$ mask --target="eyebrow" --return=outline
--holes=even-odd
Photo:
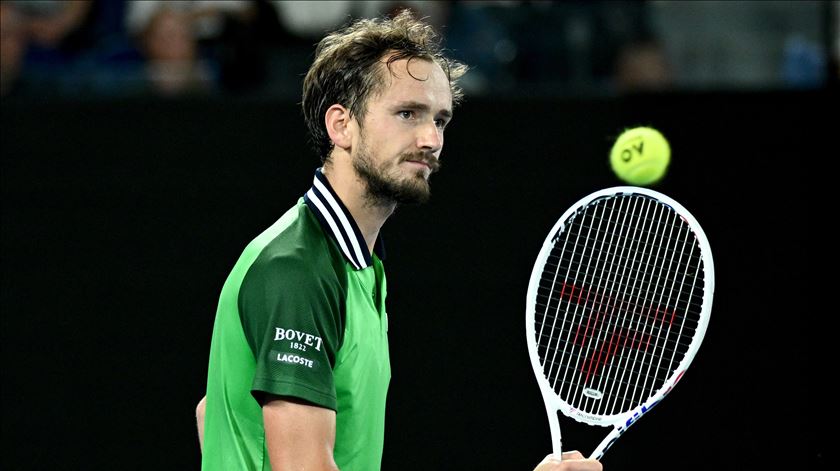
[[[428,112],[430,111],[430,107],[426,104],[414,101],[403,101],[405,102],[400,102],[395,106],[396,108]],[[442,116],[448,119],[452,117],[452,112],[448,109],[443,109],[438,112],[438,115]]]

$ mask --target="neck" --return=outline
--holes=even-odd
[[[363,236],[368,247],[369,252],[373,254],[373,248],[382,226],[396,208],[396,203],[384,205],[372,202],[368,197],[366,185],[355,172],[349,159],[338,159],[334,157],[324,165],[322,171],[334,190],[353,217]]]

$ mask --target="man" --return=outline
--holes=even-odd
[[[303,107],[311,138],[322,158],[323,168],[317,169],[311,190],[290,210],[245,249],[222,289],[211,346],[207,393],[197,409],[204,469],[235,470],[243,469],[374,470],[380,467],[383,446],[385,403],[390,373],[385,305],[386,289],[379,230],[398,204],[419,203],[429,199],[429,176],[439,169],[444,130],[461,95],[457,82],[467,67],[442,56],[430,27],[404,12],[389,20],[362,20],[324,38],[317,47],[315,59],[304,81]],[[537,469],[601,469],[575,467],[574,461],[560,463],[547,459]]]

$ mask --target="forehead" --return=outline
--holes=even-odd
[[[435,112],[443,110],[452,111],[452,97],[450,85],[448,78],[441,67],[434,61],[417,58],[411,59],[402,59],[392,62],[388,67],[387,58],[382,60],[382,72],[385,76],[382,90],[374,100],[386,104],[390,102],[411,101],[427,104]]]

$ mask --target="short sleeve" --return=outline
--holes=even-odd
[[[294,256],[265,256],[261,255],[247,272],[240,289],[239,307],[243,328],[256,360],[256,368],[251,393],[258,399],[264,393],[295,397],[332,410],[337,409],[333,370],[336,356],[343,334],[344,295],[336,272],[328,263],[323,266]]]

